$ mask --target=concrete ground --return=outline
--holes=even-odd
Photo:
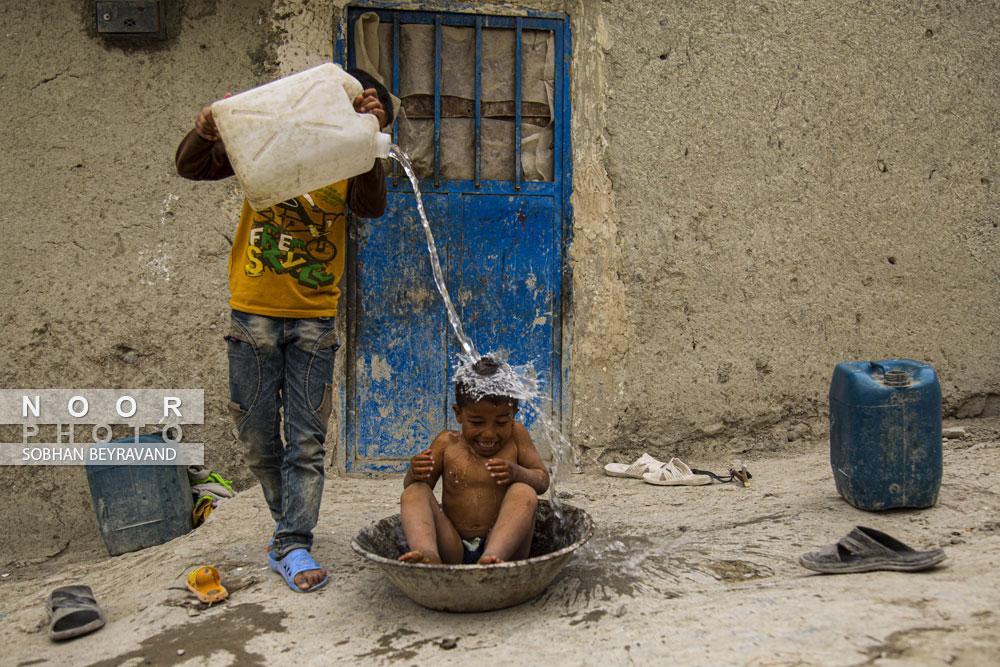
[[[997,458],[1000,453],[1000,420],[963,422],[971,437],[945,441],[945,473],[938,504],[932,509],[865,512],[846,504],[835,491],[825,442],[814,442],[801,454],[744,459],[754,476],[749,488],[729,484],[704,487],[656,487],[639,481],[606,477],[597,466],[558,482],[565,502],[586,509],[596,524],[596,533],[538,598],[516,607],[488,613],[453,614],[420,608],[388,583],[380,571],[351,551],[350,540],[362,526],[396,512],[401,479],[329,478],[313,555],[330,570],[331,584],[314,594],[295,594],[266,566],[264,554],[271,526],[257,487],[221,504],[202,527],[166,544],[109,559],[105,553],[71,551],[44,562],[0,571],[0,637],[8,665],[323,665],[349,661],[354,664],[500,664],[599,665],[637,664],[846,665],[1000,665],[1000,532]],[[919,573],[879,572],[832,576],[814,574],[797,565],[797,556],[837,540],[857,524],[880,528],[917,549],[943,547],[949,557],[939,568]],[[105,612],[108,624],[96,633],[56,645],[46,637],[45,596],[53,587],[73,583],[90,584]],[[231,594],[228,601],[206,609],[173,583],[189,566],[216,564]],[[691,466],[721,470],[726,461],[688,459]]]

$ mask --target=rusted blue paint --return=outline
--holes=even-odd
[[[571,226],[569,200],[570,186],[569,31],[567,18],[531,13],[519,17],[410,11],[410,3],[370,3],[365,9],[349,9],[345,53],[353,41],[353,21],[372,6],[393,28],[393,93],[399,92],[399,25],[411,22],[435,25],[434,174],[419,183],[450,293],[466,330],[481,353],[504,351],[512,364],[534,363],[556,422],[562,418],[562,387],[568,376],[568,342],[562,334],[569,300],[567,251]],[[360,221],[351,237],[345,295],[349,330],[346,348],[347,385],[344,390],[345,424],[342,432],[348,471],[404,471],[411,456],[425,447],[442,428],[454,427],[452,375],[458,344],[447,322],[443,305],[434,285],[425,244],[409,182],[405,177],[389,180],[389,210],[380,220]],[[556,53],[554,182],[520,181],[498,181],[481,181],[479,166],[480,112],[476,103],[475,177],[469,181],[440,179],[441,76],[440,35],[443,24],[477,28],[476,97],[480,98],[481,31],[485,26],[517,29],[517,47],[523,28],[553,31]],[[510,155],[520,154],[520,132]],[[519,56],[515,84],[521,88]],[[518,93],[515,108],[519,119],[521,107]]]

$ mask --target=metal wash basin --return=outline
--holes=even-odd
[[[576,550],[592,536],[594,528],[590,514],[579,508],[562,505],[564,520],[559,520],[548,501],[540,499],[538,508],[531,554],[527,559],[492,565],[436,565],[401,563],[396,559],[408,550],[398,514],[386,518],[363,529],[352,541],[352,548],[363,557],[377,564],[391,583],[418,604],[432,609],[460,612],[485,611],[504,608],[530,600],[544,591]]]

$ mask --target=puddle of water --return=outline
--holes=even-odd
[[[265,656],[249,651],[246,646],[246,639],[268,633],[284,633],[285,614],[268,610],[260,603],[246,603],[232,606],[223,614],[213,614],[210,621],[202,621],[204,631],[193,631],[191,625],[187,624],[166,629],[160,633],[145,639],[132,651],[93,663],[89,667],[116,667],[133,660],[148,664],[161,665],[174,664],[181,660],[192,662],[201,657],[204,661],[217,660],[221,652],[229,653],[234,659],[233,664],[244,666],[268,665],[270,661]],[[178,650],[183,650],[183,658],[178,657]]]
[[[606,525],[598,528],[590,541],[579,549],[549,589],[535,604],[554,604],[569,607],[596,601],[612,602],[619,598],[652,595],[665,599],[678,597],[692,591],[704,590],[706,586],[729,585],[773,576],[773,570],[748,556],[774,557],[766,554],[755,554],[738,545],[723,544],[717,537],[697,535],[687,531],[672,532],[665,528],[658,534],[633,532],[621,526]]]

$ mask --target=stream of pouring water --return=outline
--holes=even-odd
[[[535,415],[535,422],[541,426],[542,433],[549,444],[553,455],[553,466],[549,493],[550,504],[562,524],[564,516],[556,488],[557,481],[561,479],[561,473],[578,465],[573,446],[549,416],[551,406],[539,390],[538,381],[533,365],[512,366],[496,355],[490,355],[499,362],[501,369],[496,375],[485,378],[472,372],[471,367],[480,357],[473,342],[466,334],[448,291],[439,259],[435,241],[423,206],[419,185],[408,156],[398,145],[392,144],[390,148],[390,156],[401,164],[412,185],[422,226],[425,233],[434,280],[446,308],[448,318],[462,348],[459,354],[459,365],[455,373],[456,380],[464,380],[466,384],[472,386],[479,395],[497,395],[510,396],[526,403]]]
[[[433,277],[438,290],[442,297],[447,310],[448,318],[463,350],[463,357],[476,360],[479,356],[472,341],[465,333],[462,324],[448,292],[439,259],[435,241],[424,208],[417,180],[408,156],[398,145],[390,144],[390,156],[402,165],[410,180],[413,188],[421,221],[425,234],[431,262]]]

